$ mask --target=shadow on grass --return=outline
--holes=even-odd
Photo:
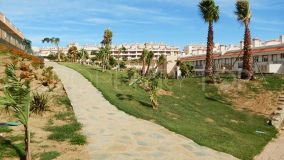
[[[133,96],[131,95],[120,94],[116,94],[116,96],[117,96],[119,100],[125,100],[132,101],[133,100]]]
[[[0,150],[1,148],[0,153],[2,149],[2,147],[4,147],[3,149],[9,152],[15,152],[17,156],[21,159],[19,160],[24,160],[25,158],[25,154],[23,150],[22,148],[21,150],[21,146],[13,144],[14,143],[10,142],[12,141],[5,138],[0,136]],[[8,153],[10,155],[14,153]],[[2,158],[0,155],[0,159]],[[11,151],[8,151],[9,150]]]
[[[226,105],[230,105],[232,104],[228,102],[223,99],[218,97],[210,96],[206,95],[205,98],[208,100],[221,103]]]
[[[146,107],[152,108],[152,105],[148,103],[142,101],[138,101],[140,104]]]

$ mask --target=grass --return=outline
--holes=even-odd
[[[67,109],[72,109],[72,106],[70,101],[68,97],[69,96],[64,96],[60,97],[56,99],[57,103],[57,104],[66,106]]]
[[[40,154],[40,160],[52,160],[60,156],[61,154],[59,152],[55,151],[51,151],[49,152],[45,152]]]
[[[263,84],[265,89],[273,91],[280,91],[284,89],[283,83],[284,85],[284,80],[282,76],[278,75],[266,75],[265,78],[265,80]]]
[[[0,126],[0,133],[7,133],[12,131],[12,129],[8,128],[10,127],[4,126]]]
[[[84,135],[77,133],[82,129],[82,125],[81,124],[77,122],[72,122],[74,123],[67,124],[60,126],[49,126],[45,128],[48,131],[52,132],[52,134],[48,136],[48,139],[56,141],[66,141],[68,140],[71,144],[76,145],[82,145],[86,144],[86,138]]]
[[[272,138],[276,136],[277,132],[275,128],[266,124],[267,118],[243,111],[237,111],[222,97],[217,93],[217,89],[211,85],[204,86],[200,78],[193,78],[182,80],[161,80],[161,87],[172,91],[174,93],[170,96],[159,96],[159,109],[156,111],[152,110],[148,97],[142,89],[130,87],[125,79],[127,78],[126,73],[122,72],[109,71],[103,72],[88,66],[83,66],[79,64],[63,63],[65,65],[79,72],[84,76],[98,89],[102,92],[106,99],[110,101],[114,105],[121,110],[127,113],[143,119],[150,120],[167,128],[172,131],[185,136],[193,140],[197,143],[214,149],[220,151],[228,153],[238,158],[246,160],[250,160],[261,151],[264,147]],[[258,134],[258,130],[266,133],[264,134]]]

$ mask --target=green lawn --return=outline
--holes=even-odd
[[[147,96],[143,90],[129,86],[126,77],[126,73],[111,71],[102,72],[96,69],[78,64],[61,63],[78,71],[88,79],[98,88],[109,101],[123,111],[127,113],[143,119],[150,120],[167,128],[175,132],[185,136],[193,140],[197,143],[214,149],[220,151],[225,152],[244,160],[249,160],[259,153],[263,148],[277,133],[276,129],[266,124],[267,119],[262,116],[254,115],[250,113],[237,111],[233,109],[231,105],[225,101],[222,97],[217,94],[217,89],[213,86],[208,86],[203,87],[200,78],[194,78],[183,80],[161,80],[161,87],[169,90],[174,93],[170,96],[160,96],[159,101],[160,105],[157,111],[152,110]]]

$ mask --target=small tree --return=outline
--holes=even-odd
[[[141,76],[137,79],[130,83],[131,86],[137,84],[147,93],[148,93],[149,98],[151,103],[152,108],[156,110],[157,108],[158,110],[158,79],[155,73],[151,75],[147,76]]]
[[[22,43],[23,43],[25,50],[27,53],[33,53],[32,48],[32,42],[29,40],[28,39],[24,39]]]
[[[150,70],[150,67],[154,57],[154,53],[151,51],[147,54],[146,61],[147,65],[147,69],[145,75],[148,75]]]
[[[184,63],[180,63],[180,67],[181,75],[184,79],[185,78],[189,76],[190,72],[192,72],[193,68],[193,67],[190,63],[186,62],[182,62]]]
[[[25,81],[25,83],[21,83],[21,81],[16,77],[15,72],[15,68],[16,67],[11,64],[9,64],[6,69],[5,72],[7,76],[7,78],[5,82],[4,91],[4,96],[0,98],[0,106],[10,109],[13,111],[15,116],[24,127],[25,133],[25,141],[24,139],[25,144],[26,160],[31,160],[30,139],[29,119],[30,113],[30,91],[29,82]]]

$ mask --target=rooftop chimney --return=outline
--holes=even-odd
[[[281,35],[280,38],[280,42],[283,43],[284,43],[284,35]]]
[[[240,49],[243,49],[244,45],[244,42],[242,41],[240,41]]]
[[[253,47],[260,47],[261,45],[261,40],[256,38],[254,39],[253,40]]]

